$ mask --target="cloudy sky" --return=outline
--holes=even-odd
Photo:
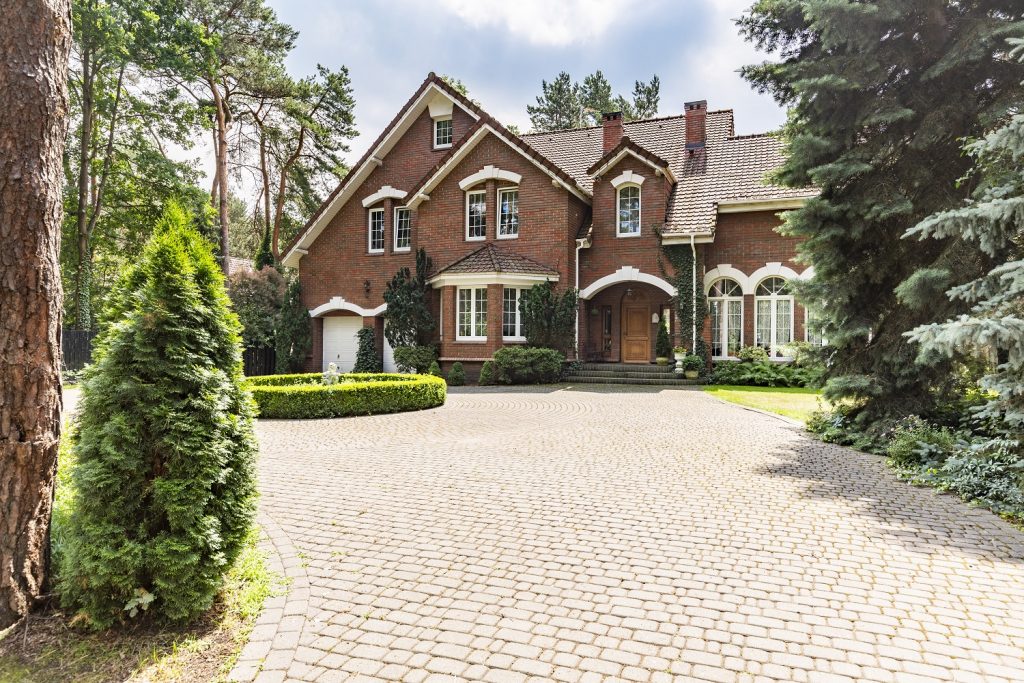
[[[762,58],[738,36],[733,22],[753,0],[647,0],[641,3],[624,3],[619,0],[390,0],[358,2],[354,0],[269,0],[281,19],[300,31],[297,47],[289,58],[288,68],[294,76],[312,74],[318,62],[333,68],[348,66],[356,100],[356,123],[361,135],[352,142],[348,160],[354,163],[430,71],[453,76],[467,84],[471,97],[502,122],[530,129],[525,107],[536,98],[542,79],[552,80],[563,69],[579,81],[596,69],[602,69],[616,93],[630,94],[634,80],[661,77],[660,115],[679,114],[685,101],[707,99],[710,109],[735,108],[737,134],[760,132],[781,126],[785,115],[770,98],[753,92],[737,73],[738,67]]]

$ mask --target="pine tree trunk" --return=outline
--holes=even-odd
[[[211,80],[209,85],[214,97],[216,124],[216,170],[218,189],[218,215],[220,231],[220,255],[222,269],[225,275],[229,274],[230,265],[229,224],[228,181],[228,133],[229,119],[228,104],[224,99],[215,81]]]
[[[77,277],[75,285],[75,317],[76,327],[80,329],[91,329],[91,316],[89,292],[91,287],[91,256],[89,252],[89,236],[87,232],[87,208],[90,201],[90,182],[91,176],[93,124],[95,115],[94,84],[94,75],[92,67],[92,52],[87,44],[82,51],[82,77],[81,100],[82,120],[80,134],[80,148],[79,152],[76,224],[77,246]]]
[[[27,614],[46,588],[48,566],[48,535],[62,404],[59,369],[62,291],[58,261],[62,218],[63,158],[68,116],[67,84],[71,29],[69,0],[3,0],[0,4],[0,160],[0,308],[0,630]]]

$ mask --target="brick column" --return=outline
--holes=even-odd
[[[502,308],[503,286],[498,284],[487,285],[488,314],[487,325],[487,355],[492,355],[494,351],[502,347]]]

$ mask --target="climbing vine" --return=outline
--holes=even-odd
[[[697,323],[697,335],[694,353],[706,359],[708,355],[708,350],[702,334],[704,322],[707,316],[707,301],[703,291],[702,277],[698,277],[696,292],[696,302],[694,302],[693,269],[697,267],[697,274],[701,272],[699,256],[695,264],[693,251],[689,245],[668,246],[663,244],[659,258],[659,267],[665,279],[673,284],[677,292],[675,303],[681,345],[689,349],[691,345],[691,331],[695,316]],[[671,265],[671,272],[666,267],[665,260]]]

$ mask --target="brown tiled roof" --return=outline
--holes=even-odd
[[[514,274],[530,274],[558,276],[558,272],[529,258],[503,248],[488,243],[437,272],[435,275],[448,274],[464,274],[496,272]]]
[[[596,173],[603,164],[612,159],[624,150],[630,150],[642,158],[663,169],[669,167],[669,163],[656,154],[651,152],[627,136],[624,135],[618,144],[604,154],[587,169],[587,174],[592,175]]]
[[[647,151],[666,161],[677,181],[669,200],[664,235],[710,234],[714,231],[717,203],[731,199],[782,199],[814,196],[815,190],[784,188],[765,184],[764,177],[783,162],[781,141],[769,135],[734,136],[733,110],[710,111],[707,116],[707,145],[691,156],[685,148],[685,115],[680,115],[624,123],[624,135]],[[593,178],[587,173],[602,156],[603,134],[601,126],[563,131],[523,135],[522,139],[561,167],[589,191],[593,191]]]

